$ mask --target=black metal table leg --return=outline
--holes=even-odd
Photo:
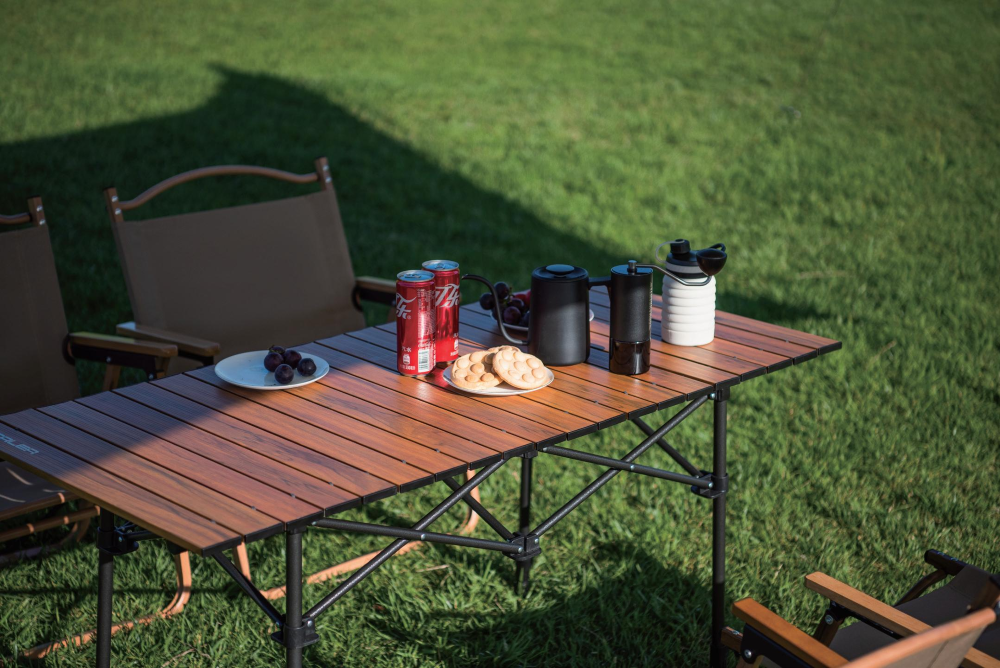
[[[530,524],[531,490],[533,463],[533,459],[536,453],[532,452],[531,456],[525,455],[522,460],[521,475],[519,530],[520,536],[527,536],[531,529]],[[530,572],[533,559],[516,562],[517,580],[515,584],[515,589],[519,588],[522,595],[527,594],[530,584]]]
[[[97,653],[96,664],[97,668],[110,668],[113,584],[114,572],[114,556],[107,550],[99,548],[98,616],[96,629],[97,639]],[[99,531],[103,534],[111,534],[115,532],[115,515],[103,508],[100,513],[100,526]],[[98,545],[103,544],[99,536]]]
[[[727,388],[714,394],[714,421],[713,488],[717,493],[713,499],[712,583],[711,667],[716,668],[725,668],[727,664],[725,648],[721,645],[721,635],[724,627],[725,615],[725,530],[726,494],[728,487],[728,479],[726,467],[727,447],[727,402],[730,394]]]
[[[291,530],[286,535],[286,610],[284,626],[286,633],[293,629],[299,629],[302,625],[302,530]],[[298,643],[289,643],[286,647],[286,663],[289,668],[302,668],[303,647]]]

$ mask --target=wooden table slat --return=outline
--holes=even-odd
[[[342,392],[337,381],[350,384],[353,377],[332,369],[324,379],[327,383],[320,382],[308,387],[293,389],[289,392],[341,412],[354,410],[361,420],[449,456],[465,464],[470,468],[480,468],[496,461],[500,456],[500,452],[454,434],[446,430],[385,408],[379,404],[346,392]]]
[[[750,332],[716,324],[716,338],[738,343],[770,352],[785,355],[799,361],[812,358],[817,356],[817,351],[806,347]]]
[[[697,346],[681,346],[665,343],[660,337],[660,323],[654,321],[651,333],[651,350],[689,361],[694,362],[738,376],[744,380],[766,373],[766,367],[728,355],[716,353]],[[605,337],[610,337],[610,327],[607,322],[596,319],[591,323],[591,332]]]
[[[716,386],[714,382],[702,381],[677,372],[661,368],[662,364],[654,365],[648,372],[636,377],[685,394],[692,398],[700,393],[708,393]],[[495,345],[501,339],[495,323],[491,320],[484,320],[482,316],[464,311],[460,317],[461,326],[460,336],[485,346]],[[592,346],[587,363],[607,371],[609,362],[607,351]],[[484,325],[492,328],[492,331],[480,329]],[[726,379],[732,379],[732,375],[726,375]]]
[[[214,549],[224,549],[240,543],[243,539],[240,535],[208,520],[169,500],[155,494],[139,484],[127,481],[11,426],[7,423],[5,418],[0,419],[0,451],[6,459],[31,472],[51,480],[65,489],[149,530],[188,550],[201,554]]]
[[[396,459],[400,462],[420,469],[436,478],[442,471],[463,472],[468,468],[459,460],[409,439],[331,409],[316,401],[285,391],[271,391],[263,392],[232,386],[218,378],[212,369],[204,369],[199,372],[190,372],[189,377],[230,392],[253,402],[276,410],[301,421],[350,441],[360,446]],[[323,393],[322,388],[318,391],[314,388],[312,393],[318,397]],[[403,431],[401,424],[395,424],[398,430]]]
[[[467,400],[466,395],[450,389],[442,391],[426,380],[400,375],[395,371],[396,359],[395,353],[351,337],[341,336],[323,340],[323,344],[318,346],[340,356],[331,361],[329,357],[323,357],[338,368],[354,375],[363,375],[368,380],[463,416],[536,443],[549,442],[554,438],[565,438],[565,433],[551,426],[542,424],[502,409]]]
[[[296,521],[308,516],[314,507],[329,512],[362,502],[359,497],[245,447],[221,438],[134,401],[113,393],[101,393],[77,400],[77,402],[171,443],[177,447],[192,451],[234,471],[239,471],[257,484],[250,484],[250,489],[257,489],[257,485],[266,485],[278,492],[278,496],[269,495],[267,504],[254,504],[286,522]]]
[[[499,407],[539,422],[557,427],[569,437],[576,437],[595,431],[598,425],[591,421],[536,401],[530,398],[534,393],[522,396],[492,397],[481,395],[467,395],[471,400]],[[347,334],[346,336],[382,346],[386,332],[373,328]],[[427,379],[442,388],[449,388],[438,369],[434,374],[427,375]],[[394,338],[391,350],[395,349]],[[395,369],[395,358],[391,367]],[[511,400],[497,402],[497,399]]]
[[[716,322],[736,329],[740,329],[775,338],[784,341],[797,344],[825,352],[839,349],[841,345],[839,341],[773,324],[722,311],[716,311]]]
[[[115,393],[203,430],[220,438],[234,442],[258,454],[281,462],[301,472],[317,476],[340,489],[363,498],[364,502],[394,494],[397,490],[395,485],[360,469],[340,461],[321,452],[317,452],[250,423],[185,398],[149,383],[144,383],[114,391]],[[263,423],[267,425],[265,413]]]
[[[254,401],[249,401],[234,393],[185,375],[177,375],[150,383],[229,415],[281,436],[311,450],[324,454],[390,482],[402,489],[410,489],[434,482],[434,477],[424,470],[378,451],[368,448],[281,411]]]
[[[6,423],[60,449],[64,449],[111,474],[154,490],[160,495],[201,516],[251,540],[272,534],[282,529],[281,523],[223,494],[132,453],[73,426],[65,420],[73,419],[71,414],[54,406],[47,409],[52,413],[58,413],[60,417],[56,418],[36,410],[29,410],[3,417]]]
[[[163,468],[221,494],[236,502],[235,509],[254,515],[260,513],[283,524],[307,517],[322,515],[322,509],[302,502],[197,453],[178,447],[168,442],[78,403],[68,403],[37,409],[41,412]]]

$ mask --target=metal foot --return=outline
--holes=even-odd
[[[111,551],[101,548],[99,553],[98,611],[97,630],[97,645],[96,664],[97,668],[110,668],[110,660],[114,563],[114,556]],[[98,543],[101,546],[110,535],[115,533],[115,516],[109,511],[102,509],[100,515],[100,525]]]
[[[520,509],[519,518],[519,534],[526,537],[531,530],[530,524],[531,492],[533,465],[533,458],[538,454],[533,452],[528,455],[523,456],[521,470]],[[516,562],[516,572],[515,591],[521,595],[526,595],[530,587],[530,572],[533,559],[528,559]]]
[[[712,522],[713,530],[712,555],[712,597],[711,664],[714,668],[727,668],[727,659],[725,649],[722,645],[721,639],[725,623],[725,533],[726,493],[728,482],[726,458],[727,454],[727,407],[729,392],[727,388],[714,394],[714,434],[713,479],[717,494],[712,498],[713,508]]]

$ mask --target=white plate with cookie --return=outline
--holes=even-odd
[[[460,357],[453,364],[446,368],[442,376],[449,385],[464,392],[488,396],[510,396],[528,393],[546,387],[554,381],[554,375],[551,370],[545,367],[538,358],[527,354],[511,346],[505,346],[474,352]],[[503,356],[498,360],[495,356],[499,353]]]

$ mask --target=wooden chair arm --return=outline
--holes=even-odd
[[[132,338],[87,332],[77,332],[69,334],[67,341],[72,346],[89,348],[112,352],[130,353],[160,358],[171,358],[178,356],[178,346],[160,342],[143,341]]]
[[[751,598],[747,598],[734,603],[732,611],[735,616],[779,646],[814,668],[836,668],[849,663],[846,659]]]
[[[200,358],[212,358],[220,352],[220,344],[210,341],[187,335],[142,325],[137,325],[134,321],[117,324],[116,330],[118,334],[146,341],[156,341],[175,345],[181,355],[188,356],[194,356]]]
[[[844,607],[856,615],[876,623],[898,634],[904,638],[930,629],[929,625],[830,576],[820,572],[816,572],[806,576],[805,583],[807,588]],[[1000,668],[1000,661],[991,657],[976,649],[971,649],[967,654],[962,664],[963,668]]]
[[[391,305],[395,302],[396,284],[394,280],[375,277],[362,276],[356,278],[356,282],[353,293],[354,302],[356,307],[360,309],[362,300]]]

